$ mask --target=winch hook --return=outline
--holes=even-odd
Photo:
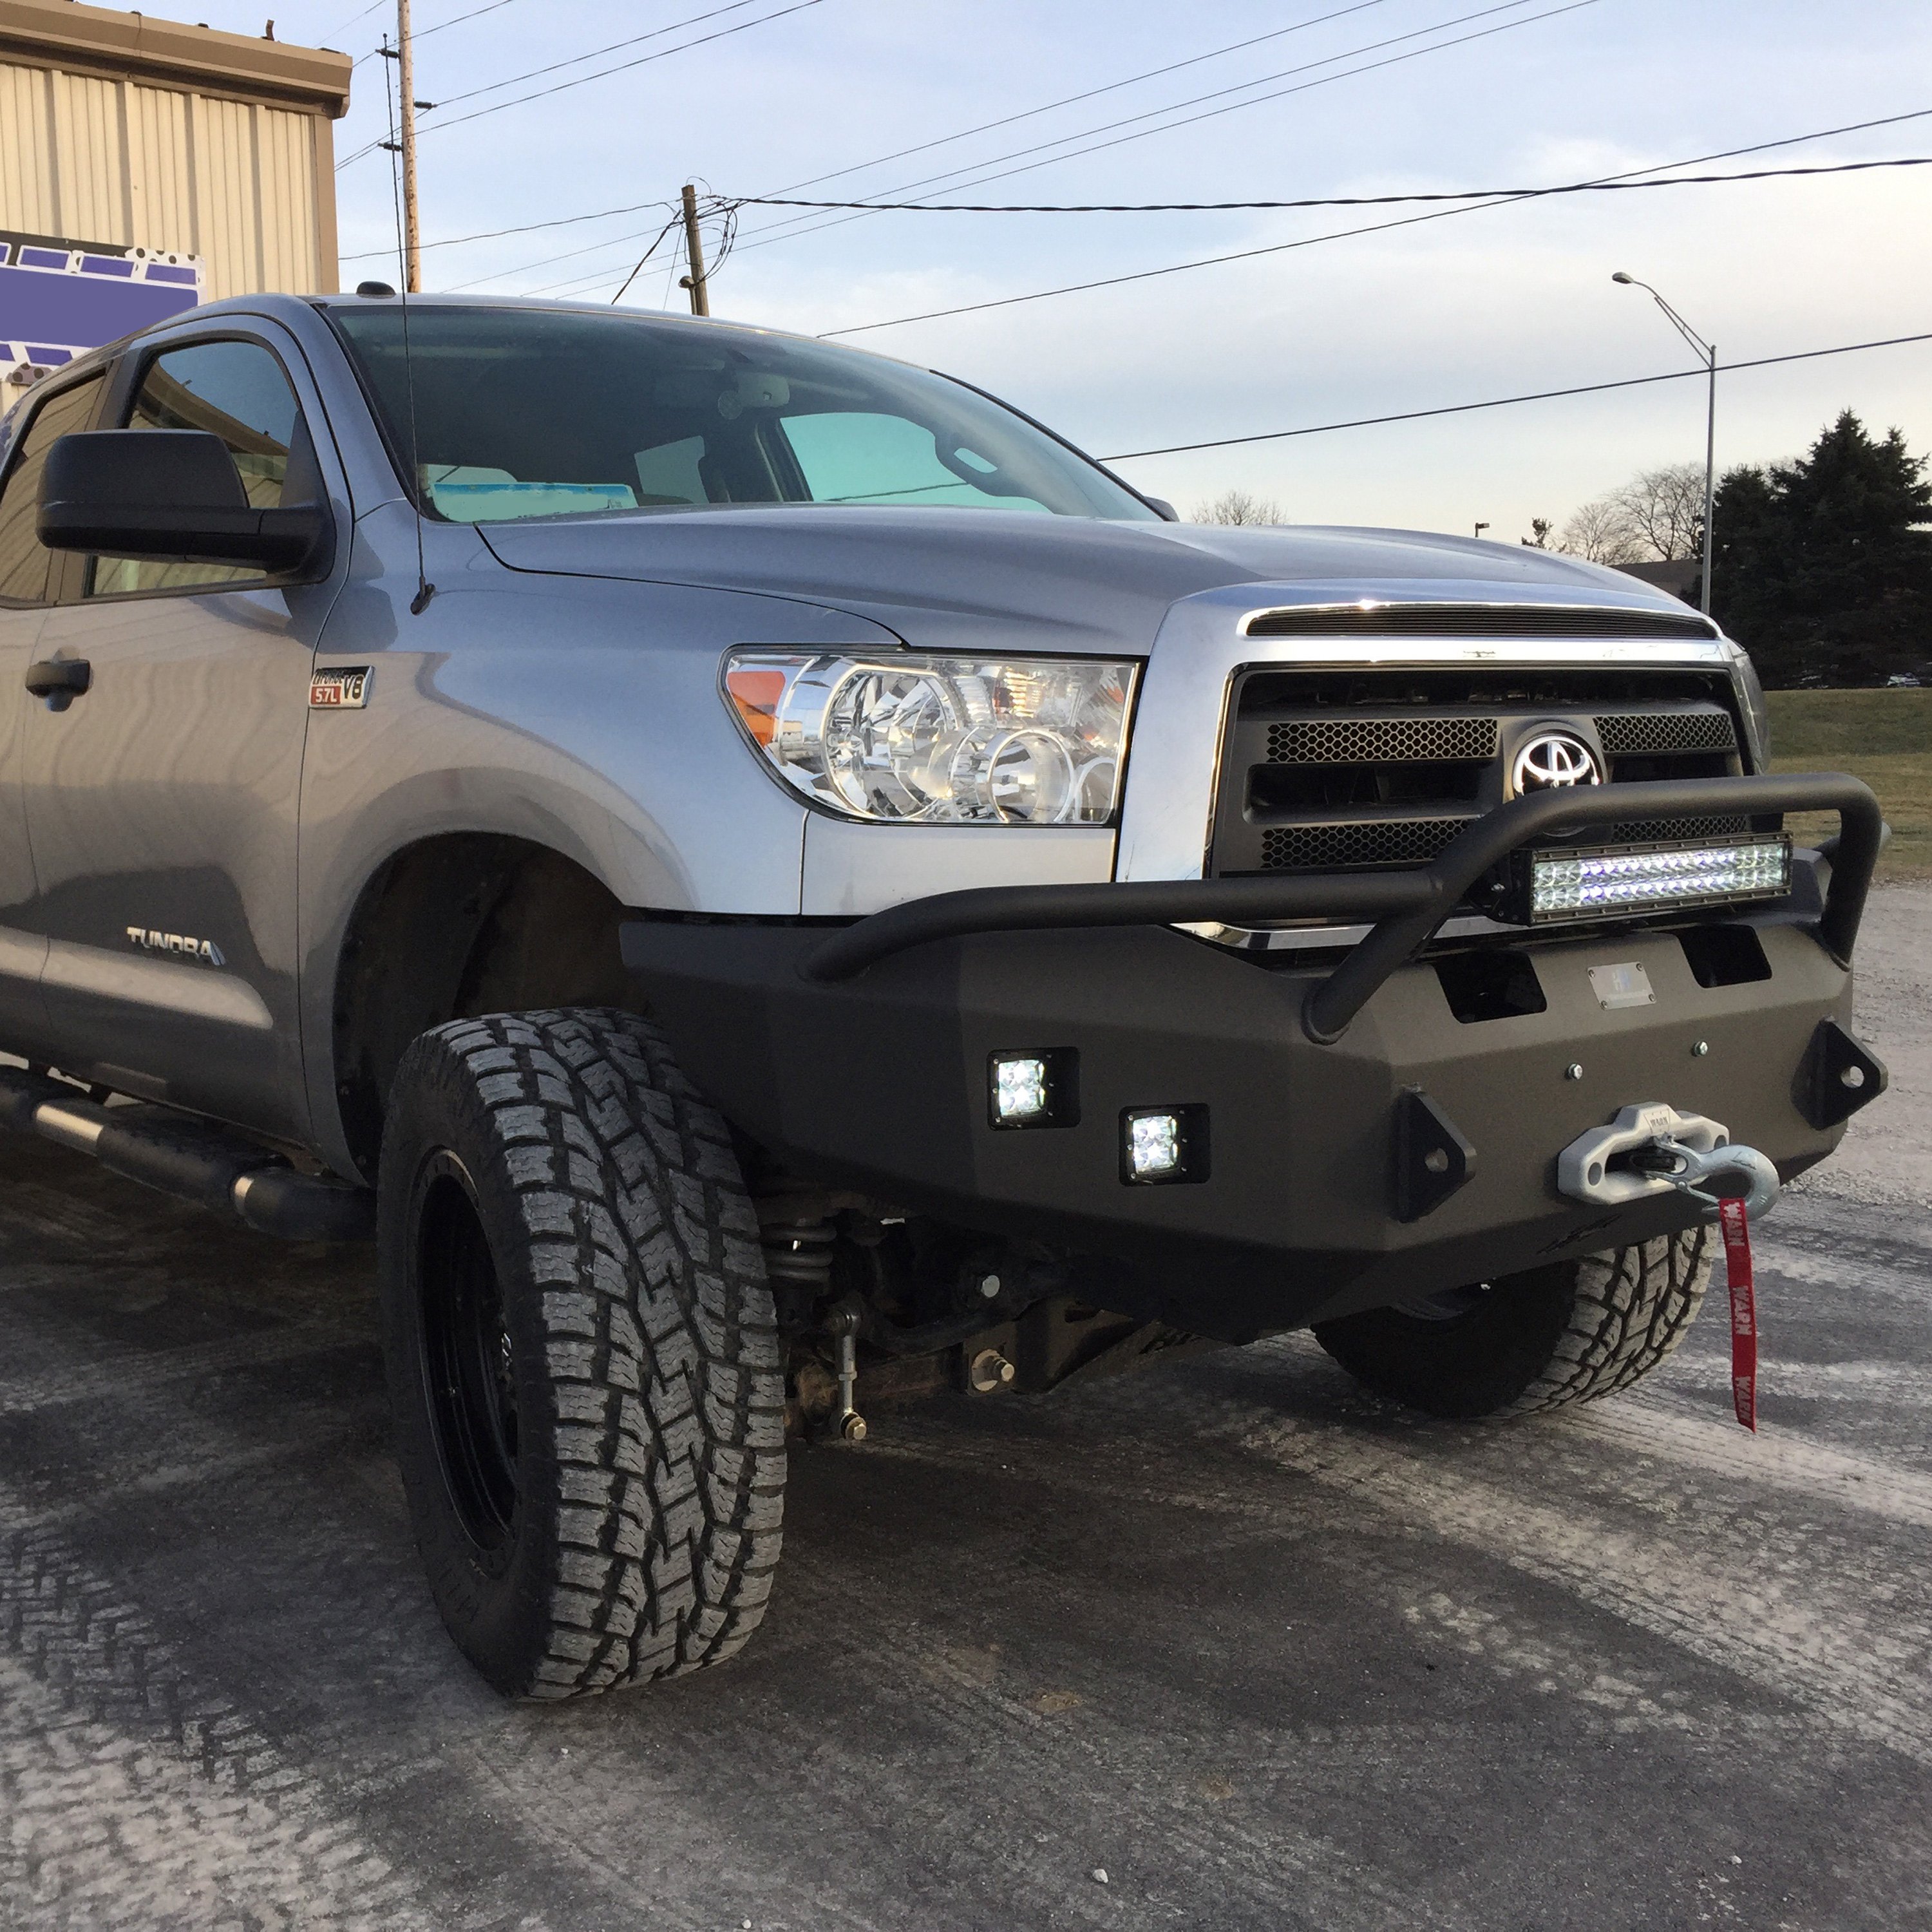
[[[1726,1174],[1742,1177],[1743,1204],[1747,1219],[1756,1220],[1774,1203],[1782,1185],[1774,1164],[1760,1150],[1728,1143],[1704,1150],[1687,1146],[1670,1138],[1661,1136],[1630,1153],[1628,1160],[1633,1170],[1660,1178],[1706,1206],[1710,1220],[1716,1217],[1720,1196],[1702,1185]]]

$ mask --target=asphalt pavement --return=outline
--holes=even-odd
[[[0,1927],[649,1929],[649,1932],[1025,1932],[1052,1927],[1354,1929],[1932,1927],[1932,886],[1875,896],[1861,1023],[1896,1076],[1833,1168],[1792,1192],[1759,1230],[1762,1433],[1730,1420],[1721,1288],[1681,1355],[1632,1395],[1555,1420],[1496,1430],[1424,1421],[1361,1396],[1304,1337],[1217,1354],[1052,1397],[953,1402],[878,1419],[868,1444],[795,1452],[780,1585],[764,1630],[734,1663],[663,1687],[560,1708],[507,1707],[476,1680],[443,1636],[419,1579],[389,1454],[367,1257],[266,1243],[37,1143],[0,1139]]]

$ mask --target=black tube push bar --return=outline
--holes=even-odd
[[[1310,1037],[1326,1044],[1337,1039],[1376,989],[1433,935],[1478,878],[1522,845],[1539,838],[1607,821],[1618,823],[1682,812],[1694,797],[1707,812],[1744,813],[1837,810],[1840,819],[1840,848],[1818,932],[1819,940],[1840,964],[1849,964],[1883,832],[1880,807],[1870,788],[1850,775],[1823,773],[1788,776],[1748,776],[1546,790],[1510,802],[1470,824],[1420,876],[1431,885],[1429,902],[1382,921],[1310,997],[1303,1018]]]
[[[1469,824],[1428,867],[1415,871],[982,888],[934,895],[885,910],[835,933],[808,956],[800,969],[806,980],[829,985],[850,979],[882,959],[935,940],[994,932],[1196,923],[1256,924],[1321,919],[1374,922],[1373,929],[1309,998],[1304,1024],[1311,1038],[1332,1043],[1391,974],[1427,943],[1483,874],[1528,842],[1598,824],[1694,814],[1836,811],[1841,829],[1817,938],[1836,961],[1849,964],[1883,832],[1879,805],[1868,787],[1846,773],[1817,773],[1630,783],[1541,791],[1506,803]]]

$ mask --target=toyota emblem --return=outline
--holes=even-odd
[[[1598,756],[1582,739],[1568,731],[1546,730],[1531,737],[1518,749],[1511,770],[1512,791],[1518,796],[1547,789],[1599,784],[1604,780]]]

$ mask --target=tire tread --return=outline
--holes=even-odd
[[[779,1341],[751,1207],[726,1125],[685,1079],[660,1030],[642,1017],[616,1010],[571,1009],[461,1019],[424,1035],[410,1055],[452,1055],[485,1107],[521,1228],[554,1411],[546,1434],[554,1460],[555,1564],[540,1616],[540,1658],[520,1695],[552,1700],[684,1673],[721,1660],[740,1648],[763,1617],[780,1547],[784,1468]]]

